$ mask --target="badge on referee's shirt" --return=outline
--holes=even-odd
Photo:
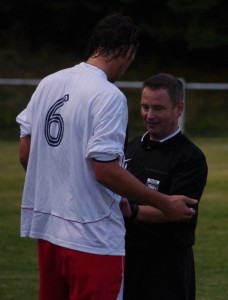
[[[146,185],[150,188],[154,190],[158,190],[160,181],[158,180],[153,179],[151,178],[147,178]]]

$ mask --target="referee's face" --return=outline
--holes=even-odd
[[[163,139],[167,137],[176,131],[178,127],[178,120],[181,115],[183,111],[183,101],[178,104],[174,106],[170,100],[168,93],[166,89],[158,89],[154,90],[147,87],[145,87],[142,92],[141,101],[141,115],[144,121],[146,127],[150,134],[150,138],[153,140],[159,140]]]

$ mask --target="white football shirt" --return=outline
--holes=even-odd
[[[44,78],[39,84],[26,108],[18,115],[16,120],[20,124],[21,136],[31,135],[31,145],[28,165],[25,180],[21,210],[21,236],[44,239],[61,246],[82,251],[99,254],[118,255],[125,255],[125,230],[123,218],[119,206],[120,196],[115,194],[97,182],[94,177],[91,162],[93,158],[98,160],[109,161],[118,158],[121,165],[124,157],[123,148],[128,118],[127,103],[125,96],[116,86],[108,81],[105,73],[96,67],[83,62],[75,66],[55,73]]]

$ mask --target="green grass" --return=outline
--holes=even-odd
[[[209,172],[208,181],[200,205],[199,221],[197,229],[195,252],[196,265],[197,287],[197,300],[228,300],[228,234],[228,197],[228,138],[206,139],[198,139],[200,138],[194,140],[202,148],[206,155],[209,168]]]
[[[228,228],[228,167],[228,138],[198,138],[191,138],[197,143],[206,154],[209,168],[209,172],[208,181],[200,204],[199,219],[196,238],[196,244],[194,248],[196,263],[197,293],[197,300],[228,300],[228,240],[227,236]],[[0,241],[1,245],[0,250],[0,300],[32,300],[37,299],[38,285],[37,252],[35,240],[19,237],[20,215],[20,207],[21,197],[24,179],[24,172],[18,161],[18,141],[0,141],[0,164],[1,168],[0,177]]]
[[[19,237],[20,215],[20,206],[24,177],[24,172],[18,161],[18,142],[12,142],[0,141],[0,164],[1,168],[0,177],[0,241],[1,245],[0,250],[0,300],[29,300],[37,299],[38,279],[37,258],[36,241],[29,239]]]

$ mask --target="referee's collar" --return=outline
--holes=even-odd
[[[178,129],[172,134],[163,139],[155,141],[153,142],[157,143],[161,143],[166,141],[177,135],[181,130],[179,126]],[[148,131],[142,136],[141,141],[141,142],[145,142],[145,140],[149,139],[149,131]]]

